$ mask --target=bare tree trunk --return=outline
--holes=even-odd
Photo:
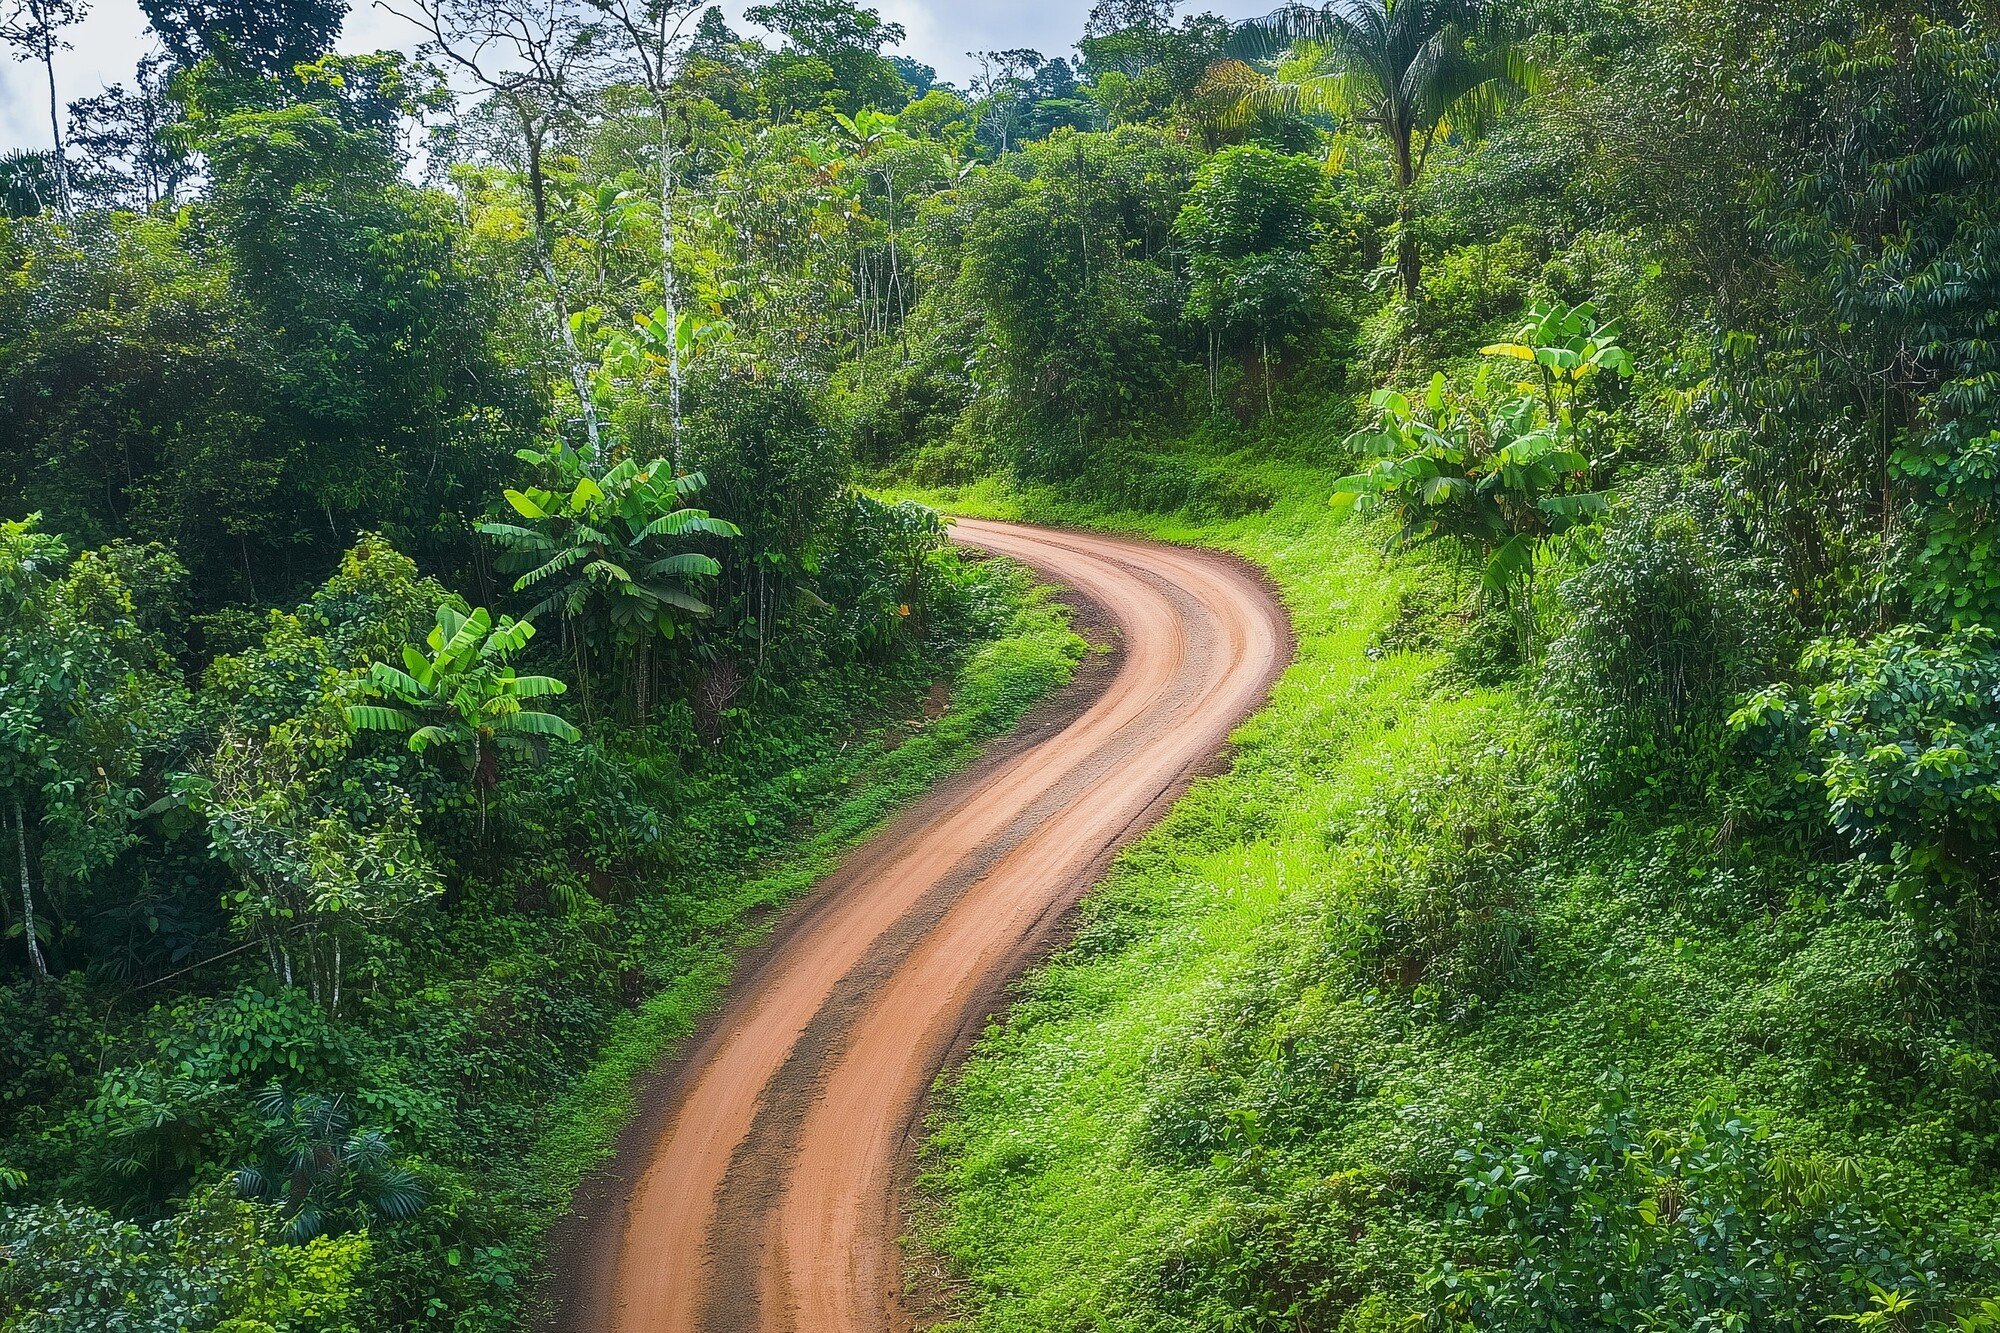
[[[1405,134],[1397,140],[1395,166],[1398,201],[1397,269],[1400,279],[1405,303],[1415,305],[1420,293],[1422,260],[1415,228],[1414,186],[1416,171],[1412,146]]]
[[[549,256],[544,236],[538,227],[534,242],[537,260],[543,277],[550,287],[555,305],[560,335],[564,346],[573,388],[578,396],[584,422],[587,441],[594,455],[598,453],[601,440],[600,428],[581,351],[571,326],[571,313],[558,275]]]
[[[1267,408],[1267,419],[1274,414],[1274,407],[1270,369],[1270,358],[1267,333],[1260,333],[1260,347],[1263,377]]]
[[[62,134],[57,87],[53,63],[54,36],[45,37],[42,53],[47,79],[52,140],[52,163],[56,179],[59,210],[66,220],[74,214],[68,170]]]
[[[25,832],[25,815],[22,801],[17,795],[13,802],[17,836],[21,893],[24,916],[24,933],[30,959],[37,977],[45,981],[49,975],[37,938],[37,923],[32,892],[30,869]]]
[[[600,428],[581,352],[571,326],[571,311],[558,274],[553,264],[546,231],[547,213],[546,182],[542,168],[543,148],[539,132],[523,112],[519,117],[528,151],[528,170],[533,218],[533,244],[538,267],[545,282],[549,285],[556,308],[559,334],[565,349],[572,386],[578,396],[588,442],[593,454],[599,453]]]
[[[660,189],[662,304],[667,319],[669,348],[669,385],[670,469],[677,477],[681,470],[683,365],[679,342],[677,282],[674,265],[674,231],[676,180],[669,107],[662,94],[659,101],[661,185]]]

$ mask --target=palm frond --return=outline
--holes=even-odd
[[[1318,7],[1293,3],[1262,17],[1246,20],[1233,30],[1225,46],[1227,54],[1250,59],[1271,59],[1300,42],[1338,40],[1333,34],[1337,28],[1344,28],[1348,21],[1335,4]]]

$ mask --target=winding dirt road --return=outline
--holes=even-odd
[[[962,520],[957,540],[1020,560],[1074,593],[1085,625],[1111,628],[1115,649],[1057,706],[870,841],[791,915],[770,945],[742,971],[726,1003],[650,1091],[651,1119],[624,1140],[637,1160],[572,1223],[558,1326],[574,1333],[878,1333],[911,1326],[901,1295],[902,1192],[930,1083],[998,1007],[1005,984],[1052,945],[1063,917],[1117,849],[1159,816],[1194,776],[1215,763],[1231,730],[1261,702],[1290,653],[1289,622],[1268,589],[1241,565],[1216,555],[1094,535]]]

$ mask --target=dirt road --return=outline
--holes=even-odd
[[[726,1004],[650,1092],[651,1121],[625,1139],[638,1158],[623,1187],[605,1191],[573,1228],[559,1326],[577,1333],[877,1333],[910,1325],[900,1294],[901,1189],[931,1080],[997,1008],[1005,984],[1051,945],[1062,918],[1116,850],[1158,816],[1191,778],[1215,762],[1231,729],[1259,704],[1289,654],[1289,623],[1263,583],[1224,557],[1112,538],[965,520],[954,529],[958,540],[1021,560],[1076,593],[1088,619],[1110,630],[1118,651],[1050,717],[942,788],[864,847],[789,917],[772,944],[744,969]]]

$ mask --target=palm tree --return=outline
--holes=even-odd
[[[701,583],[720,572],[719,561],[699,552],[670,550],[667,543],[696,536],[732,538],[741,534],[735,525],[683,504],[704,484],[699,474],[675,477],[662,460],[643,464],[628,458],[598,473],[578,451],[561,444],[548,454],[523,450],[523,459],[555,470],[559,489],[507,490],[504,497],[526,524],[491,522],[479,530],[503,544],[502,569],[519,575],[513,590],[540,594],[529,616],[558,612],[572,634],[580,675],[585,664],[584,641],[592,637],[607,639],[613,650],[628,660],[636,718],[646,718],[652,671],[651,647],[654,638],[674,639],[684,620],[708,615],[711,609],[698,593]]]
[[[294,1097],[275,1085],[258,1095],[256,1105],[271,1135],[267,1161],[237,1170],[234,1183],[240,1198],[278,1203],[289,1240],[300,1244],[322,1233],[335,1214],[357,1208],[399,1221],[415,1214],[424,1205],[424,1185],[414,1172],[394,1162],[386,1137],[379,1130],[355,1129],[343,1098],[311,1094]]]
[[[1294,5],[1238,26],[1231,45],[1242,54],[1267,58],[1305,43],[1323,50],[1322,71],[1295,82],[1238,78],[1232,91],[1239,110],[1275,109],[1339,115],[1377,130],[1388,140],[1399,201],[1397,269],[1407,303],[1418,299],[1422,268],[1414,211],[1414,188],[1438,139],[1476,129],[1512,97],[1534,85],[1534,71],[1513,38],[1516,30],[1504,0],[1333,0],[1322,8]]]
[[[403,669],[384,662],[375,663],[362,687],[363,694],[393,703],[349,705],[345,714],[353,729],[407,732],[411,750],[421,753],[435,745],[451,749],[465,759],[482,799],[498,781],[497,751],[504,746],[527,748],[538,738],[578,739],[580,734],[570,723],[552,714],[523,708],[522,701],[562,694],[567,686],[548,676],[518,676],[506,661],[526,645],[534,632],[532,624],[503,617],[496,628],[484,607],[465,615],[448,603],[438,606],[435,627],[427,637],[428,654],[411,644],[403,647]]]

